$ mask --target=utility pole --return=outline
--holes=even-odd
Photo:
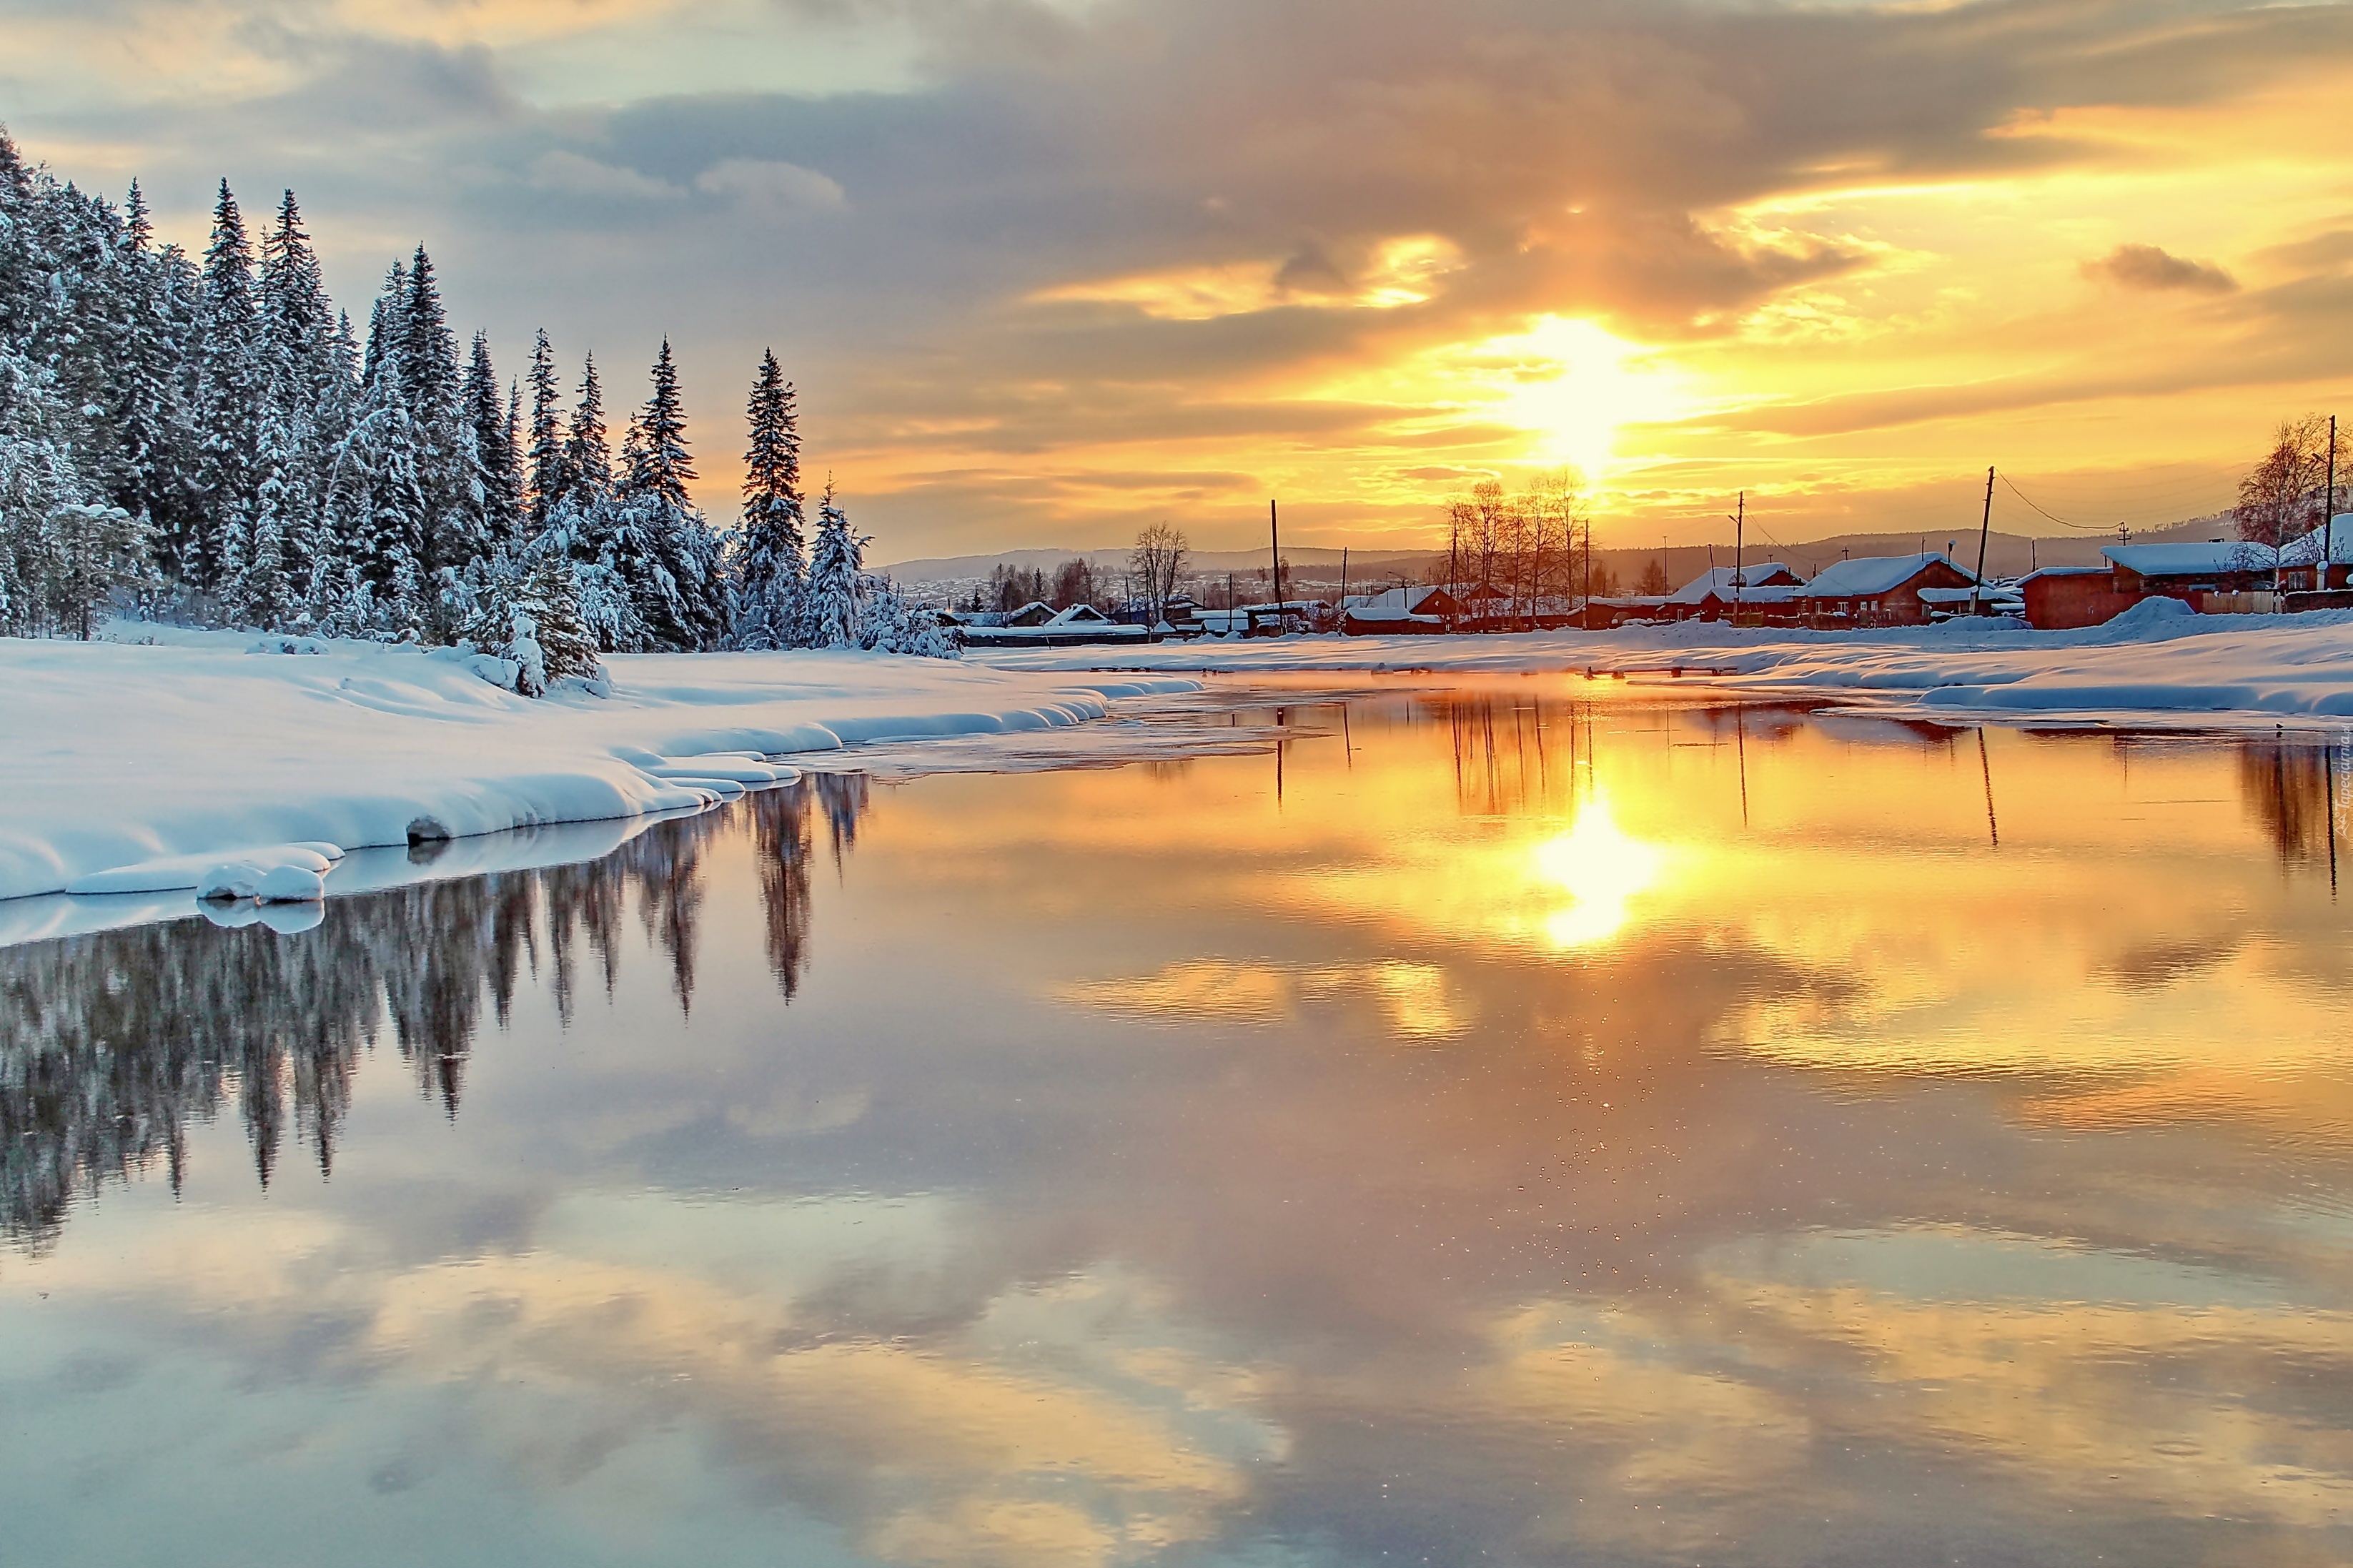
[[[1981,591],[1989,527],[1990,508],[1995,479],[1995,468],[1989,466],[1986,488],[1976,578],[1972,584],[1970,612],[1973,617],[1979,613],[1979,598]]]
[[[1277,636],[1281,636],[1283,630],[1282,607],[1284,600],[1279,544],[1279,523],[1276,500],[1270,499],[1270,516],[1271,570],[1275,601]]]
[[[2327,590],[2329,568],[2333,563],[2333,542],[2337,499],[2335,473],[2337,448],[2337,416],[2331,415],[2327,451],[2327,487],[2321,561],[2316,587]]]
[[[1347,594],[1349,552],[1347,547],[1344,546],[1343,556],[1343,567],[1339,595],[1343,607],[1345,608]]]
[[[1738,494],[1736,512],[1732,519],[1736,523],[1736,547],[1734,569],[1731,583],[1733,593],[1733,624],[1737,626],[1743,584],[1742,564],[1745,539],[1745,489]]]
[[[1673,592],[1669,563],[1669,545],[1667,536],[1662,535],[1662,572],[1661,580],[1662,595],[1670,595]]]

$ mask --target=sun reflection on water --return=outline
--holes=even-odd
[[[1598,791],[1581,807],[1571,827],[1533,846],[1532,858],[1536,876],[1568,894],[1573,902],[1551,912],[1542,923],[1543,934],[1556,950],[1579,949],[1608,942],[1626,927],[1631,917],[1633,900],[1659,883],[1668,860],[1662,847],[1630,837],[1618,825],[1606,792]]]

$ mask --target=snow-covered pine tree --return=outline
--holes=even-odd
[[[533,545],[540,558],[568,560],[583,624],[599,649],[611,652],[643,651],[654,646],[654,638],[638,610],[630,576],[619,566],[622,560],[643,554],[642,543],[633,534],[634,521],[617,491],[602,405],[601,384],[591,354],[586,361],[578,402],[567,427],[561,458],[565,489],[552,500],[545,531]]]
[[[652,386],[649,400],[631,423],[618,500],[622,523],[611,563],[630,584],[631,597],[659,647],[684,650],[714,647],[726,629],[725,586],[714,539],[688,495],[687,481],[696,477],[686,439],[682,401],[673,354],[666,339],[650,373]]]
[[[218,588],[224,563],[250,529],[255,489],[254,437],[265,403],[266,384],[259,339],[259,319],[251,247],[234,196],[225,179],[219,185],[211,239],[205,256],[199,297],[195,398],[198,433],[197,485],[205,512],[191,551],[173,563],[184,584],[209,594]]]
[[[491,549],[516,550],[522,542],[522,475],[513,442],[512,405],[499,389],[486,335],[478,331],[473,339],[460,397],[464,418],[472,434],[483,489],[480,506]]]
[[[812,546],[804,624],[797,644],[823,649],[859,647],[864,587],[863,549],[870,541],[854,533],[843,510],[837,502],[834,486],[828,479],[821,501],[815,540]]]
[[[119,589],[143,586],[147,575],[145,523],[103,500],[74,464],[74,450],[87,426],[79,408],[60,394],[53,370],[14,352],[0,351],[0,634],[33,635],[50,630],[86,637],[111,595]]]
[[[406,273],[406,290],[402,321],[404,391],[414,417],[422,420],[456,411],[460,375],[455,335],[448,322],[433,264],[421,243],[415,251]]]
[[[272,226],[264,237],[261,249],[260,305],[273,378],[272,396],[290,413],[309,413],[327,392],[330,380],[340,373],[332,359],[333,311],[323,287],[320,264],[302,221],[294,192],[285,189]]]
[[[297,585],[309,577],[301,560],[305,540],[299,492],[299,439],[294,426],[301,416],[273,405],[265,414],[256,439],[255,463],[258,478],[250,531],[241,542],[237,577],[224,584],[224,599],[231,622],[269,630],[283,629],[298,611]]]
[[[190,557],[200,533],[202,510],[196,489],[196,437],[186,374],[193,339],[196,277],[185,255],[176,246],[152,247],[153,225],[142,191],[134,181],[126,201],[121,264],[128,297],[128,336],[114,374],[112,408],[121,459],[121,487],[112,497],[118,505],[150,522],[160,566]]]
[[[579,399],[567,428],[563,449],[567,490],[600,492],[611,489],[613,479],[610,443],[602,406],[601,384],[592,353],[586,356]]]
[[[953,658],[960,656],[955,638],[934,612],[906,598],[891,579],[880,574],[868,574],[864,587],[862,622],[858,645],[871,651],[926,658]]]
[[[406,340],[407,280],[406,264],[396,261],[389,268],[384,287],[371,307],[370,323],[361,366],[361,378],[364,384],[373,384],[387,350],[397,350]]]
[[[532,395],[528,443],[524,455],[529,532],[534,538],[547,527],[550,511],[571,486],[564,463],[564,436],[560,414],[560,392],[550,340],[543,328],[536,332],[528,379]]]
[[[428,522],[418,560],[425,593],[426,630],[437,642],[456,637],[453,610],[466,566],[491,549],[491,531],[486,510],[488,487],[480,465],[479,448],[461,405],[461,375],[454,333],[448,326],[433,263],[421,243],[410,258],[402,320],[404,389],[415,435],[418,480],[427,500]]]
[[[745,459],[742,525],[734,539],[733,645],[748,650],[793,647],[800,622],[807,572],[804,505],[799,475],[800,447],[794,386],[785,380],[772,350],[765,351],[747,405],[750,439]]]
[[[417,470],[417,428],[406,406],[397,342],[387,342],[362,400],[357,420],[339,448],[328,493],[327,527],[335,542],[334,556],[349,569],[314,573],[315,595],[311,613],[346,636],[368,632],[402,632],[424,625],[426,580],[418,560],[429,517]],[[368,608],[355,608],[364,591]]]
[[[595,641],[583,623],[570,563],[550,559],[525,563],[501,555],[491,570],[477,612],[464,634],[478,648],[518,664],[515,689],[526,697],[542,697],[552,684],[572,675],[600,684],[605,679]]]
[[[33,316],[47,276],[37,254],[34,179],[12,139],[0,128],[0,352],[24,353],[31,346],[34,328]]]

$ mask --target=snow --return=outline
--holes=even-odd
[[[1895,717],[2158,723],[2272,727],[2284,721],[2334,725],[2353,717],[2353,610],[2284,616],[2200,616],[2176,599],[2147,599],[2101,627],[2041,632],[2007,618],[1962,618],[1926,626],[1854,631],[1741,628],[1713,623],[1473,637],[1321,637],[977,656],[993,668],[1038,671],[1096,668],[1239,673],[1425,672],[1482,674],[1569,671],[1657,679],[1679,674],[1746,694],[1809,693],[1836,700],[1868,700],[1873,711]]]
[[[122,624],[113,633],[145,642],[0,641],[0,900],[56,892],[145,894],[207,887],[239,899],[317,898],[319,884],[343,890],[343,852],[364,847],[423,845],[534,825],[636,817],[705,805],[797,776],[772,758],[881,741],[1038,731],[1104,717],[1111,699],[1193,689],[1169,678],[1075,678],[852,651],[611,656],[612,695],[599,698],[570,681],[537,701],[490,684],[457,651],[323,639],[270,639]]]

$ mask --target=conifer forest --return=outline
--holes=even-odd
[[[191,625],[473,647],[513,662],[517,689],[533,696],[567,676],[599,681],[601,653],[840,647],[944,656],[953,644],[862,560],[865,544],[828,485],[812,527],[807,516],[795,389],[773,353],[763,353],[749,396],[745,483],[740,519],[715,528],[689,496],[695,471],[677,365],[665,340],[615,450],[603,371],[589,354],[573,371],[541,331],[520,377],[503,380],[483,332],[461,346],[426,247],[392,263],[362,325],[331,299],[293,191],[255,226],[223,180],[201,256],[160,239],[136,182],[119,205],[27,163],[0,129],[0,634],[88,637],[111,610]]]

